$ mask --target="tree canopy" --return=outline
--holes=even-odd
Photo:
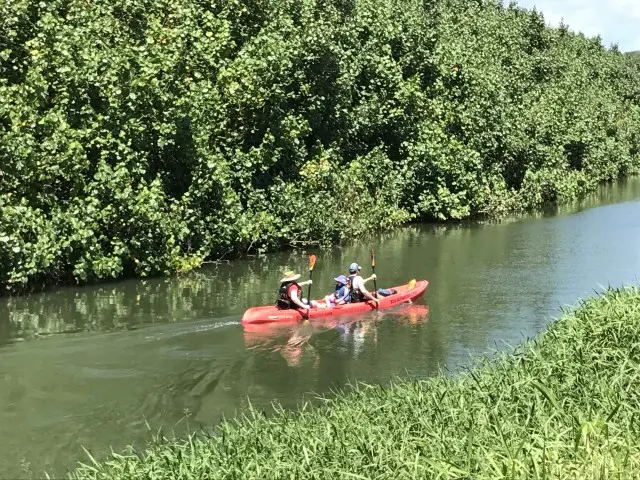
[[[340,241],[371,230],[389,228],[408,221],[453,220],[530,208],[580,195],[601,183],[638,170],[640,138],[640,78],[638,65],[631,57],[564,27],[548,28],[541,13],[491,0],[91,0],[10,0],[0,7],[0,284],[13,291],[40,284],[162,274],[185,270],[225,254]]]

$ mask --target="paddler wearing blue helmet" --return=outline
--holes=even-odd
[[[350,264],[349,269],[349,274],[350,302],[354,303],[371,300],[378,304],[379,300],[367,290],[364,284],[369,281],[377,278],[375,273],[365,279],[360,275],[361,266],[356,262]]]

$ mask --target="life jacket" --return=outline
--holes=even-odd
[[[344,303],[349,303],[350,299],[348,281],[347,284],[337,286],[333,294],[333,301],[334,303],[340,300]]]
[[[350,303],[355,303],[360,302],[365,300],[364,296],[360,290],[353,287],[353,281],[355,277],[360,275],[356,274],[350,274],[348,277],[349,282],[348,284],[349,292],[350,292],[348,296]]]
[[[297,308],[297,304],[296,306],[291,299],[291,293],[292,289],[297,289],[298,293],[298,298],[302,298],[302,288],[294,281],[290,281],[288,282],[283,282],[280,287],[278,293],[278,297],[276,302],[276,306],[280,309],[286,309]]]

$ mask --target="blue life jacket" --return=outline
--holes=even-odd
[[[346,285],[342,285],[344,286],[337,287],[334,293],[334,294],[336,301],[340,300],[344,300],[345,304],[349,302],[349,294],[345,295],[347,287]]]

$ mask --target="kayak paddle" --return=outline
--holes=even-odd
[[[312,278],[312,273],[316,260],[316,256],[317,255],[313,254],[309,257],[309,280],[313,279]],[[311,306],[311,284],[309,284],[308,289],[308,293],[307,297],[309,305]]]
[[[375,262],[374,249],[372,248],[370,249],[371,263],[372,273],[375,274]],[[378,297],[376,280],[374,277],[374,295],[376,299]]]

